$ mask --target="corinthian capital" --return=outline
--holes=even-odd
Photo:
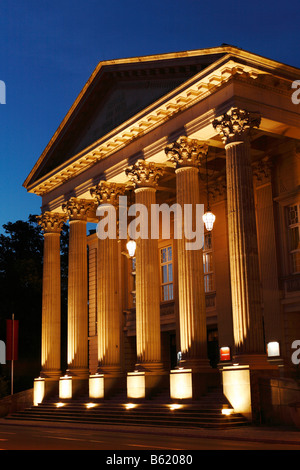
[[[152,162],[147,162],[143,160],[138,160],[135,164],[125,170],[128,177],[134,183],[136,187],[156,187],[158,183],[159,178],[163,175],[163,169]]]
[[[37,221],[44,233],[60,233],[62,229],[64,223],[66,222],[67,218],[66,216],[58,213],[50,212],[45,212],[41,215],[37,217]]]
[[[165,152],[167,156],[174,165],[176,167],[198,167],[200,164],[202,159],[206,156],[208,149],[207,144],[196,139],[191,139],[185,136],[181,136],[179,139],[165,148]]]
[[[93,201],[80,199],[73,197],[75,198],[71,198],[64,204],[62,206],[63,211],[67,214],[70,220],[86,220],[89,215],[94,215],[95,211],[95,205]]]
[[[215,119],[212,123],[213,126],[217,131],[220,135],[222,139],[224,144],[228,144],[235,141],[244,140],[248,138],[251,130],[255,127],[259,127],[261,119],[257,113],[251,113],[247,111],[235,107],[223,115]]]
[[[96,200],[98,205],[107,203],[116,206],[118,203],[119,196],[124,195],[126,189],[125,185],[111,182],[101,181],[96,187],[91,189],[90,193],[95,200]]]

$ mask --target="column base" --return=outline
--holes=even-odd
[[[209,373],[212,369],[211,367],[208,359],[184,359],[179,362],[179,364],[178,368],[182,369],[190,369],[194,372],[204,372]]]
[[[86,368],[68,368],[66,371],[66,375],[71,376],[75,378],[82,379],[87,379],[89,376],[89,370]]]
[[[161,372],[165,372],[163,364],[160,362],[148,362],[150,363],[142,362],[144,363],[139,363],[135,364],[135,368],[134,372],[138,372],[136,371],[150,373]]]
[[[278,365],[281,361],[269,359],[266,354],[242,354],[240,355],[234,355],[231,362],[234,365],[247,365],[253,370],[262,370],[277,369]]]
[[[43,378],[53,380],[57,380],[61,376],[62,372],[61,370],[41,370],[40,374],[40,378]]]

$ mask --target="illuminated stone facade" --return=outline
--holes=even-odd
[[[292,101],[293,83],[300,78],[300,70],[229,46],[201,50],[104,62],[101,61],[24,183],[25,189],[42,197],[42,214],[40,222],[45,234],[41,377],[53,381],[66,374],[88,386],[88,378],[99,381],[100,395],[108,395],[115,388],[128,391],[128,396],[145,397],[158,387],[178,394],[175,398],[194,398],[205,392],[208,386],[218,384],[223,373],[224,393],[230,397],[230,383],[236,384],[237,377],[247,374],[246,398],[258,374],[293,376],[297,365],[291,361],[293,340],[300,339],[300,119],[300,107]],[[116,237],[100,239],[95,231],[99,220],[96,211],[100,203],[117,208],[120,196],[127,197],[128,208],[135,203],[149,208],[155,204],[203,205],[206,211],[208,198],[216,219],[212,232],[204,232],[204,243],[198,250],[187,250],[184,237],[174,237],[174,223],[168,240],[164,238],[160,226],[158,239],[138,239],[134,258],[130,258],[126,250],[127,237],[121,237],[117,226]],[[60,341],[59,235],[62,222],[67,220],[70,226],[69,256],[67,364],[60,364]],[[270,342],[279,342],[280,356],[268,357],[266,345]],[[220,347],[230,347],[231,358],[223,363],[218,352]]]

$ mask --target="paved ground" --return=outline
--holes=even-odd
[[[247,427],[225,430],[190,429],[186,430],[179,429],[157,428],[123,427],[58,423],[48,423],[42,422],[38,423],[18,421],[13,422],[2,419],[0,423],[0,450],[53,450],[57,449],[66,450],[93,450],[130,451],[134,453],[146,450],[156,453],[170,451],[177,452],[181,450],[263,450],[300,450],[300,430],[284,428]]]

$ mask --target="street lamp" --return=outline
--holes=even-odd
[[[135,241],[130,239],[127,243],[126,246],[127,249],[129,254],[129,257],[134,257],[136,248],[136,243]]]
[[[212,231],[214,223],[216,218],[214,214],[211,212],[209,202],[209,198],[208,181],[208,177],[207,158],[207,154],[206,156],[206,176],[207,196],[207,210],[205,214],[204,214],[202,218],[205,225],[207,231]]]
[[[206,213],[204,214],[202,218],[205,225],[207,231],[212,231],[216,216],[215,218],[215,216],[211,211],[209,207]]]

